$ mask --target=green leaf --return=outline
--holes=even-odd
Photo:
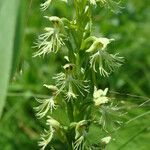
[[[1,0],[0,13],[0,116],[1,118],[3,108],[5,103],[6,95],[11,72],[12,60],[13,56],[13,52],[15,37],[15,32],[17,20],[18,12],[21,1],[19,0],[3,0],[2,2]]]
[[[18,11],[17,20],[15,34],[14,48],[13,53],[12,69],[11,70],[11,77],[13,76],[17,67],[19,58],[20,52],[22,48],[24,34],[25,18],[25,14],[26,10],[25,12],[26,1],[24,0],[22,0],[20,4],[18,5],[20,5]]]
[[[103,136],[104,136],[100,126],[99,126],[92,124],[89,129],[89,131],[87,135],[87,139],[88,143],[92,145],[93,144],[98,144]]]

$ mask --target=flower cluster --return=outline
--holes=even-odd
[[[55,85],[50,85],[44,84],[44,86],[51,91],[51,95],[47,98],[42,99],[36,98],[39,105],[35,107],[36,115],[39,119],[46,117],[46,125],[47,127],[41,135],[41,139],[38,143],[42,150],[51,142],[51,146],[55,149],[55,142],[51,141],[57,139],[68,149],[77,150],[83,150],[88,149],[93,150],[98,149],[102,149],[110,142],[111,138],[110,134],[108,134],[109,130],[109,125],[112,126],[112,130],[115,129],[116,125],[121,123],[118,117],[120,117],[119,109],[117,105],[113,105],[111,98],[107,96],[108,92],[108,88],[103,89],[98,89],[98,84],[92,78],[96,78],[95,73],[99,69],[100,75],[106,77],[117,68],[121,66],[124,59],[116,54],[109,54],[107,47],[115,39],[111,39],[104,37],[99,37],[91,36],[92,24],[92,7],[97,5],[98,3],[103,4],[100,6],[111,6],[108,4],[112,4],[113,0],[74,0],[73,5],[75,9],[75,17],[71,20],[64,18],[60,18],[56,16],[49,17],[47,16],[44,17],[50,21],[50,26],[46,27],[43,34],[39,35],[35,47],[39,50],[34,55],[34,57],[48,54],[54,52],[55,54],[63,48],[65,56],[62,56],[67,60],[67,64],[63,65],[62,70],[53,77]],[[95,141],[89,141],[88,137],[91,128],[95,126],[97,126],[105,133],[104,137],[99,138],[99,142],[95,143]],[[48,0],[40,6],[43,11],[47,9],[53,0]],[[93,130],[94,134],[99,136],[99,132]],[[60,0],[67,3],[67,0]]]

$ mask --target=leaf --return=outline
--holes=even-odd
[[[13,55],[13,50],[15,38],[15,32],[17,20],[18,12],[19,8],[20,0],[3,0],[2,2],[1,0],[0,13],[0,116],[1,118],[3,108],[5,103],[6,94],[9,81],[11,72],[11,67]]]
[[[88,143],[92,144],[90,145],[95,144],[96,144],[100,142],[100,141],[103,136],[102,135],[102,131],[100,127],[93,124],[92,124],[89,129],[89,131],[87,135],[87,139]]]
[[[16,30],[14,45],[13,56],[12,66],[11,73],[11,77],[13,76],[17,67],[18,62],[20,53],[22,47],[21,46],[23,42],[24,32],[24,27],[25,21],[24,23],[25,17],[25,7],[26,5],[25,0],[21,0],[23,1],[18,5],[20,5],[18,11],[17,19]]]
[[[65,109],[61,107],[60,107],[56,109],[52,115],[52,117],[53,117],[59,122],[64,125],[69,125],[70,122],[69,121],[68,116]]]

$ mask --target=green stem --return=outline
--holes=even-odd
[[[68,146],[68,150],[74,150],[72,148],[72,144],[69,143],[69,140],[67,144]]]
[[[70,122],[73,122],[74,121],[73,110],[73,106],[71,102],[72,101],[70,101],[66,103],[67,105],[67,111]]]
[[[95,71],[92,71],[92,79],[95,86],[97,85],[96,78]]]

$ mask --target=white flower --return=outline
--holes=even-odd
[[[106,98],[107,91],[108,93],[108,89],[107,87],[104,91],[100,89],[98,91],[96,87],[94,87],[93,100],[94,98],[95,106],[98,106],[102,104],[108,103],[109,100],[107,96]]]
[[[106,5],[109,9],[110,6],[109,5],[114,1],[112,0],[89,0],[90,4],[95,5],[97,5],[98,2],[102,4],[101,5],[106,7]],[[116,4],[118,4],[117,2]]]
[[[76,123],[75,132],[75,139],[78,139],[81,135],[85,134],[85,129],[87,128],[88,122],[87,120],[82,120]]]
[[[34,55],[34,57],[43,55],[44,56],[49,53],[53,52],[57,53],[60,48],[64,45],[65,45],[64,41],[66,38],[66,36],[62,33],[63,31],[63,26],[64,28],[63,24],[64,25],[62,21],[59,17],[53,16],[49,17],[45,16],[45,18],[49,19],[53,24],[54,28],[48,27],[44,28],[45,33],[42,34],[38,36],[37,42],[35,44],[34,48],[38,48],[38,50]]]
[[[88,126],[89,125],[87,120],[82,120],[76,123],[75,132],[75,141],[73,145],[73,147],[74,145],[73,150],[80,150],[84,149],[84,145],[83,144],[85,137],[87,133],[86,130]]]
[[[84,96],[84,92],[89,92],[89,86],[87,85],[88,81],[81,80],[77,79],[78,78],[74,76],[73,72],[74,68],[72,67],[75,67],[71,64],[66,64],[63,68],[65,69],[65,73],[62,73],[62,72],[58,74],[54,77],[52,78],[55,79],[56,85],[56,86],[59,90],[57,91],[56,95],[61,94],[59,93],[64,92],[65,94],[66,99],[69,100],[72,98],[77,98],[78,95],[75,93],[79,93],[78,92]]]
[[[59,130],[61,126],[59,122],[51,117],[50,116],[46,117],[48,118],[46,124],[47,125],[49,126],[49,130],[44,130],[44,132],[45,133],[41,134],[41,139],[38,143],[38,144],[41,148],[41,150],[44,150],[48,144],[49,143],[50,143],[54,135],[55,131],[58,131]]]
[[[96,67],[98,62],[99,68],[100,75],[104,76],[109,76],[109,74],[117,68],[121,66],[121,64],[123,61],[123,57],[118,57],[118,53],[114,55],[113,54],[109,54],[106,50],[107,45],[112,41],[115,39],[102,38],[104,37],[102,37],[98,38],[94,36],[92,36],[88,38],[82,43],[81,49],[85,49],[86,45],[90,42],[92,41],[93,42],[89,48],[85,51],[87,52],[90,53],[88,52],[94,53],[91,57],[90,55],[90,59],[91,69],[92,67],[94,71],[97,72]]]
[[[34,57],[43,55],[44,56],[49,53],[54,52],[56,53],[60,48],[61,46],[65,45],[63,41],[63,34],[59,33],[59,31],[53,28],[45,28],[45,31],[47,31],[43,34],[42,34],[39,36],[35,47],[39,48],[38,49],[38,50],[34,55]]]
[[[119,57],[118,54],[118,53],[114,55],[113,54],[109,54],[107,51],[103,50],[100,50],[94,54],[89,58],[91,58],[90,61],[91,66],[95,72],[97,72],[96,70],[96,66],[98,62],[100,75],[105,76],[103,77],[107,76],[107,78],[112,71],[113,73],[113,71],[121,66],[123,61],[123,57]]]
[[[40,105],[34,108],[37,112],[36,116],[39,118],[41,118],[45,116],[48,112],[49,110],[51,114],[55,108],[56,110],[56,106],[54,102],[53,97],[52,97],[48,99],[36,99],[40,104]]]
[[[122,114],[120,106],[119,108],[118,105],[114,105],[112,102],[110,105],[105,105],[101,106],[99,110],[101,114],[101,116],[99,122],[99,123],[106,132],[110,131],[115,130],[122,124],[121,118]]]
[[[89,0],[90,4],[95,5],[96,5],[96,0]]]
[[[113,12],[118,13],[120,12],[120,9],[124,8],[120,6],[121,0],[116,1],[118,0],[96,0],[97,4],[99,2],[102,7],[104,6],[105,8],[109,9]]]
[[[48,0],[46,1],[39,6],[41,6],[41,10],[44,11],[50,6],[52,0]],[[67,0],[66,0],[62,0],[60,1],[67,2]]]
[[[38,143],[38,144],[41,148],[41,150],[44,150],[48,144],[49,143],[50,143],[53,137],[54,133],[54,128],[53,130],[52,126],[48,126],[51,128],[48,130],[44,130],[44,132],[45,133],[41,134],[41,138],[39,142]]]
[[[45,11],[49,6],[51,2],[51,0],[48,0],[46,1],[40,5],[42,11]]]

